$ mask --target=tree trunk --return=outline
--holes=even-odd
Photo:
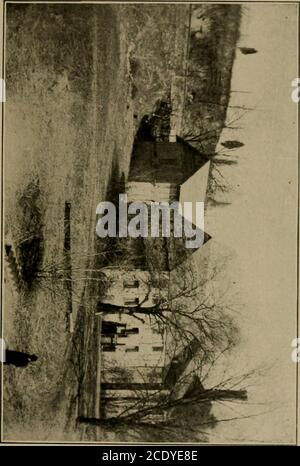
[[[102,311],[106,313],[119,313],[136,314],[140,314],[149,315],[158,313],[160,311],[159,307],[155,306],[151,307],[139,307],[141,306],[125,307],[119,306],[107,303],[101,303],[101,302],[97,304],[97,308],[98,312]]]

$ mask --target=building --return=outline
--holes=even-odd
[[[172,229],[171,237],[144,238],[142,251],[145,258],[144,267],[135,267],[109,266],[101,269],[102,279],[101,297],[97,305],[98,333],[99,337],[98,344],[97,377],[93,417],[105,419],[126,413],[135,412],[144,407],[156,406],[158,398],[170,395],[170,387],[166,387],[165,380],[167,371],[171,368],[167,353],[168,334],[164,319],[159,319],[158,314],[168,312],[170,272],[185,260],[194,250],[185,248],[185,237],[174,238]],[[199,190],[201,197],[198,201],[205,201],[210,164],[199,152],[187,144],[172,137],[171,141],[136,141],[133,152],[128,179],[125,185],[128,203],[139,201],[147,203],[181,201],[189,187],[188,181],[197,171],[201,173]],[[165,412],[151,412],[151,418],[164,418]],[[210,235],[204,234],[204,244],[210,239]]]
[[[201,156],[199,152],[191,146],[183,141],[172,142],[166,141],[140,141],[135,143],[130,166],[128,181],[138,181],[154,183],[172,183],[179,185],[183,183],[206,163],[207,159]]]
[[[205,158],[192,146],[177,138],[176,142],[162,141],[142,141],[136,142],[133,152],[128,179],[125,185],[125,191],[127,195],[127,202],[143,202],[147,204],[158,202],[172,203],[176,201],[182,204],[187,201],[192,202],[205,202],[210,169],[210,161]],[[171,213],[171,236],[166,238],[162,237],[157,238],[149,237],[143,241],[148,261],[147,267],[153,270],[169,271],[175,268],[190,255],[194,253],[195,249],[186,247],[187,237],[176,238],[173,233],[174,217]],[[195,209],[193,208],[192,227],[201,229],[201,225],[198,225],[195,216]],[[204,244],[210,239],[209,235],[204,231]],[[152,210],[149,209],[149,216]]]
[[[137,409],[137,403],[146,395],[154,402],[153,396],[164,389],[163,385],[166,350],[166,329],[158,323],[154,316],[140,312],[135,315],[131,315],[124,310],[123,312],[108,312],[96,317],[101,318],[101,334],[100,338],[101,346],[99,363],[100,367],[100,384],[98,388],[101,392],[99,406],[99,416],[104,419],[121,413],[124,409],[128,409],[131,405]]]
[[[165,352],[166,334],[165,327],[158,324],[154,316],[150,314],[137,313],[138,318],[125,312],[120,313],[107,313],[102,316],[101,341],[102,352],[101,361],[102,376],[101,381],[102,384],[109,384],[111,388],[124,388],[128,389],[134,385],[138,384],[142,386],[150,384],[158,384],[162,383],[161,377],[163,368],[165,363]]]
[[[128,202],[140,201],[147,202],[155,201],[162,202],[166,202],[179,201],[181,186],[195,173],[199,170],[203,171],[204,175],[201,189],[206,192],[209,171],[210,161],[202,157],[197,150],[182,141],[177,142],[155,141],[143,141],[136,142],[131,161],[129,175],[125,188],[128,198]]]
[[[168,300],[169,272],[162,272],[151,275],[148,270],[136,269],[121,269],[114,267],[105,267],[100,270],[102,275],[103,292],[98,307],[97,318],[101,319],[98,369],[100,373],[98,390],[101,394],[99,398],[99,416],[104,419],[121,413],[124,408],[128,409],[131,405],[136,407],[142,393],[147,394],[153,403],[155,394],[164,390],[163,386],[166,351],[166,328],[152,313],[153,308],[161,307]]]

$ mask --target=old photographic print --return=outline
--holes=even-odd
[[[94,443],[297,444],[297,374],[300,352],[297,311],[298,217],[298,109],[300,81],[298,67],[298,4],[294,2],[5,2],[1,4],[3,28],[1,90],[2,120],[2,248],[1,433],[3,442]]]

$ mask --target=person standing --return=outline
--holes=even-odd
[[[7,349],[5,352],[5,358],[3,362],[4,364],[9,365],[13,365],[17,367],[27,367],[29,363],[36,362],[38,358],[35,354],[30,354],[23,352],[11,350]]]

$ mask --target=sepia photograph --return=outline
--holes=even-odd
[[[298,105],[300,98],[299,49],[299,4],[295,2],[176,2],[2,1],[1,74],[1,259],[1,441],[7,444],[108,444],[294,445],[298,444],[298,367],[300,360],[298,305],[299,266],[298,141]]]

